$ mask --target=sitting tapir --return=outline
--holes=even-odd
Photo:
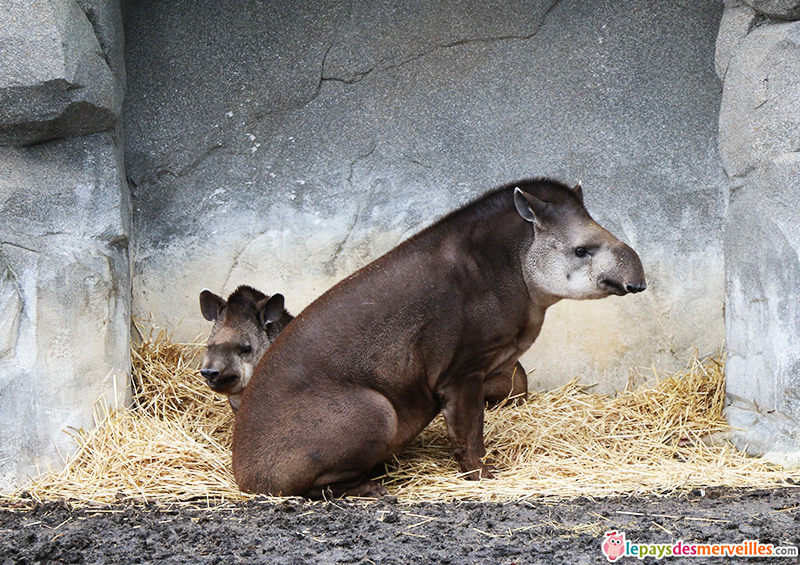
[[[529,348],[539,334],[547,308],[562,299],[591,299],[642,292],[646,287],[642,263],[634,251],[595,222],[584,207],[581,185],[572,188],[551,179],[530,179],[498,188],[443,218],[331,288],[299,314],[269,348],[257,366],[237,412],[232,443],[234,476],[242,490],[275,495],[333,496],[386,494],[386,488],[369,480],[373,466],[400,452],[442,411],[454,454],[469,479],[492,478],[492,468],[484,463],[483,423],[485,393],[500,379],[507,379],[521,354]]]
[[[202,314],[206,320],[214,322],[200,371],[210,388],[216,392],[226,395],[234,412],[238,409],[243,392],[252,376],[253,370],[269,346],[294,317],[284,309],[284,297],[280,294],[268,296],[248,286],[240,286],[225,300],[207,289],[202,291],[199,298]]]

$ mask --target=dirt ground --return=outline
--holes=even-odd
[[[800,545],[800,487],[754,491],[717,489],[672,496],[591,500],[583,498],[556,502],[526,501],[507,504],[466,502],[446,504],[403,504],[390,500],[311,503],[297,498],[280,503],[257,500],[213,508],[191,507],[121,506],[72,510],[67,504],[52,503],[25,510],[0,510],[0,564],[69,563],[209,563],[257,563],[292,564],[313,563],[396,564],[423,563],[460,565],[469,563],[518,564],[560,564],[609,563],[601,550],[606,530],[624,531],[627,541],[634,544],[739,543],[749,540],[786,547]],[[645,557],[644,563],[797,563],[797,557]],[[616,561],[636,562],[630,554]]]

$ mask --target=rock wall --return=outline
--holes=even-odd
[[[726,311],[728,360],[727,371],[727,391],[732,402],[726,413],[731,424],[744,430],[736,433],[737,444],[780,464],[800,466],[800,205],[797,200],[800,193],[800,21],[786,21],[800,19],[800,1],[752,1],[745,3],[727,1],[718,41],[717,70],[725,85],[719,120],[719,142],[722,161],[730,183],[729,204],[725,227],[725,249],[727,290]]]
[[[479,2],[290,2],[145,0],[127,3],[124,16],[129,87],[125,110],[127,164],[135,207],[134,314],[143,318],[151,314],[177,328],[176,335],[190,340],[207,328],[196,301],[203,287],[226,293],[243,283],[286,295],[288,307],[295,313],[336,282],[449,211],[494,186],[524,177],[546,175],[584,184],[589,209],[598,221],[638,250],[648,274],[649,290],[641,295],[587,303],[562,303],[551,309],[541,337],[524,359],[534,389],[551,388],[577,375],[607,391],[625,386],[630,366],[677,367],[697,348],[710,354],[723,344],[724,269],[722,243],[725,179],[715,147],[721,88],[714,71],[714,43],[723,6],[710,2],[584,2],[579,0]]]
[[[40,471],[60,468],[73,446],[65,430],[93,426],[92,408],[100,398],[110,404],[126,401],[130,360],[129,342],[130,278],[127,247],[130,231],[131,211],[119,135],[113,130],[119,123],[124,85],[120,7],[116,2],[57,0],[47,2],[13,0],[0,5],[0,221],[0,414],[0,491],[19,485]]]

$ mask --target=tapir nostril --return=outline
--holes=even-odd
[[[636,293],[644,291],[647,287],[648,286],[644,283],[640,283],[642,284],[626,284],[626,290],[630,293]]]
[[[216,370],[212,369],[201,369],[200,372],[202,376],[206,379],[211,381],[219,378],[220,373]]]

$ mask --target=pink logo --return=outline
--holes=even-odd
[[[605,533],[605,539],[602,544],[602,550],[604,554],[610,562],[613,562],[624,555],[625,551],[625,536],[624,532],[610,531]]]

